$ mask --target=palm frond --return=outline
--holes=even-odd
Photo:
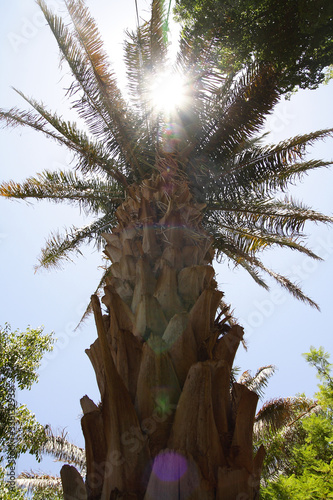
[[[269,288],[266,283],[259,274],[260,270],[264,272],[273,278],[284,288],[296,298],[319,310],[320,310],[319,306],[311,298],[304,294],[300,287],[295,283],[294,283],[286,277],[279,274],[266,267],[257,257],[252,256],[245,252],[238,246],[236,240],[225,237],[218,240],[220,241],[215,241],[215,246],[217,243],[217,249],[219,253],[219,244],[221,244],[221,250],[220,254],[224,254],[237,265],[239,265],[245,269],[254,279],[257,283],[267,289]]]
[[[163,2],[159,0],[153,0],[151,10],[151,19],[139,26],[135,32],[131,32],[127,31],[127,38],[125,42],[125,61],[127,72],[129,95],[139,120],[141,134],[137,136],[137,140],[140,145],[142,152],[141,160],[142,170],[151,174],[155,161],[156,148],[158,141],[160,116],[155,113],[151,95],[152,91],[152,82],[159,76],[161,77],[166,66],[167,48],[164,31],[165,27],[165,16],[163,6]]]
[[[6,126],[27,126],[43,133],[47,137],[51,138],[60,144],[64,145],[74,153],[76,158],[76,168],[80,170],[84,173],[91,172],[103,172],[116,180],[123,185],[127,184],[120,170],[120,165],[114,160],[109,158],[101,143],[94,141],[90,141],[85,133],[80,132],[77,128],[75,123],[64,122],[55,115],[52,115],[34,101],[27,98],[21,92],[17,91],[20,95],[32,105],[34,104],[38,108],[39,114],[31,112],[23,111],[13,108],[7,111],[0,110],[0,120],[5,122]],[[59,134],[48,128],[49,123],[61,133]]]
[[[260,147],[256,144],[246,142],[238,144],[238,149],[224,158],[222,168],[220,163],[213,159],[205,164],[207,169],[212,172],[211,181],[206,185],[205,194],[208,203],[214,201],[229,200],[238,203],[246,196],[252,193],[256,193],[261,196],[273,196],[279,190],[283,191],[292,183],[302,178],[307,172],[317,168],[328,166],[333,162],[317,160],[299,161],[304,159],[308,147],[318,140],[332,136],[333,129],[327,129],[299,136],[283,141],[276,145]]]
[[[41,451],[44,454],[52,456],[56,461],[65,462],[69,464],[73,464],[80,472],[83,476],[86,472],[86,467],[85,450],[68,441],[66,432],[62,431],[58,435],[54,435],[50,427],[46,427],[46,440],[43,445]],[[38,472],[31,471],[29,472],[22,472],[15,481],[18,486],[26,489],[29,494],[35,491],[52,491],[60,493],[62,492],[61,478]]]
[[[247,253],[251,256],[255,256],[258,252],[273,246],[277,247],[288,248],[299,251],[316,260],[322,260],[313,251],[297,241],[302,235],[296,232],[290,236],[277,233],[264,227],[256,227],[256,225],[246,224],[246,221],[235,221],[233,225],[229,220],[228,223],[219,223],[218,227],[210,225],[211,233],[214,234],[215,242],[215,246],[218,250],[218,256],[223,253],[223,244],[226,239],[232,240],[243,253]]]
[[[210,124],[206,129],[205,134],[198,145],[201,155],[211,156],[214,161],[219,161],[220,166],[222,160],[236,150],[241,143],[249,138],[254,132],[258,132],[263,125],[265,119],[279,99],[279,95],[275,74],[271,68],[262,66],[251,66],[231,88],[227,85],[211,104],[209,112]]]
[[[304,417],[317,407],[319,403],[302,396],[301,397],[285,398],[279,398],[271,400],[264,405],[257,414],[256,417],[254,427],[254,439],[257,441],[263,441],[269,437],[272,433],[276,433],[285,427],[294,424],[296,420]]]
[[[64,431],[55,436],[49,426],[46,432],[47,439],[42,448],[42,452],[51,456],[58,461],[65,462],[70,464],[74,464],[82,473],[84,473],[86,465],[85,453],[84,449],[81,448],[68,441],[67,437],[67,433]]]
[[[61,236],[58,231],[51,235],[42,251],[37,268],[42,267],[46,268],[59,267],[62,261],[71,261],[70,255],[73,254],[81,255],[82,253],[79,247],[82,243],[88,243],[92,242],[99,248],[102,242],[102,233],[111,230],[115,222],[115,218],[113,214],[108,214],[81,228],[72,227],[66,230],[64,236]]]
[[[217,216],[217,220],[226,220],[229,224],[238,227],[245,224],[250,229],[264,230],[265,232],[288,237],[289,236],[294,238],[300,235],[306,222],[325,223],[333,223],[333,218],[313,210],[301,203],[297,202],[291,197],[287,197],[283,200],[258,197],[253,195],[246,197],[235,206],[235,205],[226,201],[207,206],[208,217],[209,219],[209,212],[213,212]]]
[[[317,303],[312,300],[311,298],[304,294],[300,287],[295,283],[286,277],[279,274],[264,266],[261,262],[256,260],[258,262],[254,263],[263,270],[278,282],[282,288],[286,289],[290,293],[296,298],[301,301],[306,303],[320,312],[320,308]]]
[[[61,18],[50,11],[43,0],[36,0],[40,7],[56,39],[63,58],[69,65],[75,80],[69,91],[70,95],[82,94],[75,99],[74,106],[88,125],[92,133],[102,142],[113,157],[117,157],[122,165],[122,171],[127,174],[129,170],[135,171],[139,169],[137,158],[134,149],[136,130],[135,124],[118,87],[113,73],[110,69],[106,55],[102,48],[102,42],[95,22],[82,0],[67,1],[66,5],[74,27],[73,33]]]
[[[107,277],[110,275],[110,266],[109,266],[105,268],[102,276],[94,293],[94,295],[100,296],[102,292],[104,285],[105,287]],[[93,312],[92,309],[92,305],[90,300],[89,303],[86,308],[78,324],[75,328],[75,330],[79,329],[85,321],[91,314]]]
[[[92,213],[97,214],[101,212],[113,214],[120,203],[124,200],[124,194],[120,188],[112,182],[95,177],[87,178],[80,177],[74,172],[56,171],[56,172],[45,171],[27,179],[21,183],[17,183],[13,181],[5,182],[0,185],[0,195],[4,197],[19,199],[31,199],[40,200],[45,199],[57,203],[65,201],[71,204],[75,204],[88,213]]]
[[[320,258],[304,244],[303,230],[306,222],[332,223],[333,219],[289,199],[279,200],[276,195],[309,171],[330,165],[328,161],[305,159],[307,148],[317,140],[332,136],[333,128],[299,136],[273,145],[265,145],[254,135],[260,130],[279,97],[278,78],[271,66],[253,64],[236,74],[228,75],[221,72],[216,41],[208,36],[204,36],[199,50],[188,40],[181,40],[179,54],[173,66],[168,59],[164,29],[165,17],[161,0],[153,0],[150,20],[131,33],[125,47],[130,94],[134,103],[134,109],[125,102],[105,52],[98,29],[83,0],[65,0],[68,19],[55,15],[47,6],[44,0],[37,1],[60,48],[62,61],[67,61],[75,81],[67,91],[72,101],[72,107],[86,123],[89,133],[83,132],[73,123],[66,121],[37,101],[19,93],[34,109],[32,113],[15,109],[0,112],[0,119],[8,125],[27,125],[66,146],[74,153],[73,167],[84,177],[63,172],[38,174],[19,184],[12,181],[0,185],[0,194],[8,197],[46,199],[71,202],[100,218],[80,229],[72,227],[65,236],[52,234],[43,251],[40,263],[49,268],[74,252],[81,253],[80,244],[94,240],[97,247],[102,242],[102,233],[110,229],[115,222],[116,206],[122,202],[130,186],[156,174],[170,160],[189,184],[195,202],[207,207],[203,219],[203,226],[214,240],[218,258],[225,256],[248,271],[258,284],[268,288],[262,274],[267,273],[296,297],[316,307],[315,303],[287,278],[266,268],[257,255],[263,250],[274,246],[296,250],[315,259]],[[150,81],[166,68],[185,76],[187,97],[171,116],[176,138],[165,114],[153,110],[150,94]],[[163,148],[163,130],[176,145],[171,151]]]
[[[45,491],[46,489],[57,492],[62,492],[62,488],[61,481],[60,477],[53,476],[46,474],[30,471],[32,472],[23,472],[18,476],[16,480],[16,484],[21,488],[25,488],[29,494],[37,490]]]
[[[263,278],[257,268],[256,268],[244,259],[240,259],[242,260],[237,261],[237,265],[240,265],[251,277],[257,284],[263,288],[268,291],[269,290],[269,286],[268,285]],[[232,259],[231,255],[229,255],[229,259],[231,257]]]
[[[299,161],[303,159],[308,151],[308,147],[313,145],[318,140],[323,140],[333,135],[333,129],[326,129],[311,133],[297,136],[274,145],[258,148],[254,147],[244,152],[237,158],[236,163],[230,173],[235,175],[238,182],[244,177],[249,186],[258,186],[262,194],[263,190],[267,193],[273,193],[278,190],[285,190],[289,184],[295,181],[295,179],[300,180],[304,174],[311,170],[331,165],[333,162],[317,160]]]
[[[265,481],[277,479],[280,474],[290,475],[290,461],[293,447],[304,439],[304,429],[303,431],[302,420],[313,414],[319,413],[321,409],[320,405],[315,401],[301,397],[294,398],[296,402],[294,411],[289,408],[294,404],[289,400],[284,399],[278,400],[273,400],[273,408],[268,401],[266,410],[265,406],[258,412],[257,417],[258,421],[254,427],[255,448],[257,448],[263,443],[266,451],[266,457],[263,470],[263,477]],[[271,427],[272,415],[274,411],[274,407],[278,407],[276,418],[273,418],[274,423]],[[267,414],[262,416],[261,412],[265,413],[267,409]]]
[[[259,368],[253,377],[249,371],[244,372],[239,379],[238,382],[246,386],[250,390],[258,394],[261,399],[263,397],[265,388],[267,387],[269,378],[275,373],[276,369],[275,365],[269,365]]]

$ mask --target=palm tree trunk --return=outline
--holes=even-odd
[[[252,431],[258,396],[242,385],[230,383],[232,364],[244,331],[238,326],[231,327],[227,333],[218,328],[215,318],[223,294],[218,291],[211,264],[214,256],[210,238],[202,227],[202,207],[193,201],[186,181],[176,174],[170,157],[167,169],[161,161],[159,172],[151,179],[131,188],[127,199],[117,211],[118,224],[111,234],[106,234],[106,255],[113,261],[102,300],[108,311],[103,315],[98,297],[91,298],[99,338],[86,351],[94,367],[102,402],[98,407],[86,395],[81,401],[83,410],[82,427],[86,443],[87,474],[86,488],[88,500],[131,499],[159,500],[194,499],[244,500],[257,498],[261,468],[264,455],[263,448],[253,457]],[[66,492],[73,491],[72,479],[63,483],[65,498],[83,498]]]

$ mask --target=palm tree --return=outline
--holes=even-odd
[[[293,397],[280,398],[274,398],[264,403],[255,416],[253,431],[253,435],[254,453],[263,445],[266,453],[262,471],[262,481],[265,485],[269,480],[274,480],[281,474],[289,473],[291,449],[295,443],[303,441],[304,437],[301,424],[302,420],[314,413],[320,412],[321,408],[318,401],[308,398],[303,395],[298,395]],[[253,377],[249,371],[244,372],[237,382],[243,384],[248,388],[257,393],[260,399],[262,398],[269,379],[274,373],[276,368],[272,365],[270,365],[259,368]]]
[[[65,20],[53,14],[42,0],[37,0],[74,78],[68,93],[74,109],[87,124],[86,131],[52,113],[42,104],[21,94],[35,111],[8,110],[0,115],[5,124],[30,126],[69,148],[74,154],[75,172],[43,172],[19,184],[12,181],[1,185],[1,195],[13,198],[31,198],[74,203],[96,217],[84,228],[70,228],[65,235],[53,234],[42,252],[40,264],[48,268],[80,251],[80,244],[92,241],[99,246],[106,240],[105,254],[109,261],[100,285],[104,287],[104,315],[97,293],[90,298],[99,338],[86,351],[93,365],[101,395],[101,403],[97,405],[86,396],[81,400],[83,412],[82,427],[85,439],[87,471],[85,485],[79,472],[71,466],[63,466],[61,473],[65,499],[167,498],[218,499],[257,498],[264,451],[262,445],[253,457],[252,435],[258,395],[243,384],[230,384],[233,360],[243,336],[243,329],[233,322],[214,277],[213,257],[224,257],[245,268],[260,285],[267,287],[261,273],[270,275],[297,297],[315,307],[315,303],[287,278],[267,269],[259,258],[259,252],[268,247],[288,247],[318,259],[313,252],[299,241],[306,221],[333,222],[330,218],[287,198],[281,199],[276,196],[311,169],[327,166],[327,162],[305,159],[306,146],[331,134],[332,130],[320,131],[268,146],[255,136],[278,100],[278,77],[269,66],[253,67],[239,75],[225,76],[215,66],[214,41],[206,39],[199,54],[186,39],[181,41],[177,61],[172,65],[168,61],[161,1],[153,0],[150,20],[128,35],[125,50],[129,88],[129,102],[123,97],[107,59],[97,27],[82,0],[65,0],[69,18]],[[167,74],[184,78],[177,91],[184,97],[171,111],[161,110],[152,97],[151,84]]]
[[[54,434],[50,426],[45,426],[45,440],[39,452],[44,455],[50,455],[57,461],[63,462],[75,465],[78,469],[81,475],[85,475],[86,469],[84,450],[80,448],[68,441],[66,432],[62,431],[58,434]],[[33,493],[33,500],[39,498],[42,500],[48,499],[56,500],[63,498],[62,491],[61,481],[60,477],[51,476],[44,473],[31,471],[21,473],[16,480],[17,487],[24,488],[25,493]]]

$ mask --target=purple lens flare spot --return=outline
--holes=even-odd
[[[153,471],[158,478],[162,481],[167,482],[172,482],[177,481],[186,473],[188,468],[187,461],[185,457],[177,453],[173,452],[167,452],[159,455],[155,458],[153,467]]]

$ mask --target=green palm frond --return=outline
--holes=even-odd
[[[257,268],[252,265],[244,259],[243,259],[236,263],[238,264],[248,273],[257,284],[263,288],[268,291],[269,287],[267,283],[265,282]]]
[[[127,72],[128,87],[131,101],[136,112],[140,118],[142,131],[140,139],[142,143],[145,139],[148,146],[152,146],[155,142],[155,136],[153,131],[157,126],[151,122],[150,97],[147,89],[149,76],[144,68],[150,64],[149,57],[149,53],[146,54],[147,51],[144,37],[145,33],[143,28],[139,28],[137,33],[131,32],[127,32],[127,38],[125,42],[125,60]],[[149,49],[149,38],[147,42]]]
[[[70,254],[83,255],[79,247],[84,243],[88,243],[93,242],[98,249],[102,243],[102,234],[111,230],[115,223],[115,218],[114,214],[108,214],[81,228],[72,227],[65,230],[65,235],[63,236],[56,232],[52,234],[47,241],[45,246],[42,251],[37,268],[42,267],[46,268],[59,267],[62,261],[71,261]]]
[[[245,254],[251,256],[255,256],[258,252],[274,246],[275,247],[288,248],[297,251],[317,260],[323,260],[305,245],[296,242],[300,235],[296,233],[289,237],[275,233],[264,228],[259,228],[250,225],[246,226],[245,222],[242,223],[235,223],[235,225],[221,223],[215,233],[215,246],[218,250],[217,258],[224,253],[223,247],[225,240],[232,241],[241,252],[240,254],[237,250],[233,257],[233,261]]]
[[[232,240],[241,249],[242,253],[247,253],[252,256],[256,255],[260,251],[272,246],[279,247],[286,247],[303,253],[317,260],[322,260],[314,252],[305,246],[297,242],[297,239],[303,235],[295,232],[290,236],[276,233],[269,229],[251,224],[246,225],[246,221],[234,221],[234,225],[228,221],[225,222],[221,221],[214,230],[215,246],[219,252],[224,253],[222,249],[225,239]]]
[[[291,280],[286,277],[279,274],[266,267],[260,262],[258,263],[255,264],[259,267],[278,282],[280,286],[286,290],[299,300],[306,303],[312,307],[320,311],[318,304],[311,299],[311,298],[304,294],[302,290],[297,284],[292,282]]]
[[[63,431],[56,435],[55,435],[50,427],[46,427],[46,440],[42,447],[41,452],[44,454],[52,456],[56,461],[64,462],[69,464],[73,464],[84,477],[86,471],[86,467],[85,450],[68,441],[67,437],[67,433]],[[16,480],[18,486],[26,489],[28,493],[37,492],[55,492],[61,495],[62,493],[62,486],[60,477],[48,475],[49,474],[31,471],[29,472],[22,472]]]
[[[296,136],[290,139],[281,142],[276,145],[272,145],[260,148],[252,148],[252,150],[245,153],[239,159],[239,164],[236,168],[241,174],[246,176],[250,185],[259,186],[262,192],[264,188],[267,193],[273,193],[279,190],[284,190],[288,185],[296,180],[300,180],[304,174],[313,169],[331,165],[333,162],[326,162],[315,160],[301,161],[305,156],[309,146],[313,145],[316,140],[323,140],[333,135],[333,129],[325,129],[313,133]]]
[[[260,276],[260,271],[267,273],[280,283],[284,287],[288,289],[294,296],[316,307],[318,306],[309,298],[305,296],[298,286],[292,283],[286,278],[266,268],[256,256],[258,252],[271,247],[280,247],[296,250],[314,259],[321,260],[313,251],[300,242],[304,237],[302,231],[307,221],[326,223],[332,223],[333,219],[318,212],[311,210],[303,205],[295,202],[292,198],[281,200],[263,199],[251,196],[236,205],[226,202],[209,206],[204,217],[204,223],[213,238],[218,258],[222,259],[224,255],[236,264],[243,266],[255,280],[259,284],[267,288],[266,284]]]
[[[128,39],[125,43],[125,60],[127,68],[128,81],[131,92],[131,97],[136,103],[138,97],[146,96],[150,101],[148,82],[153,80],[154,76],[163,73],[167,60],[167,47],[164,34],[165,16],[163,3],[159,0],[153,0],[151,6],[151,16],[150,20],[145,22],[137,28],[136,32],[127,32]],[[144,102],[147,102],[145,98]]]
[[[5,197],[19,199],[27,199],[32,198],[38,200],[45,199],[57,203],[65,201],[73,205],[77,205],[87,213],[92,213],[97,214],[101,212],[114,214],[117,207],[124,199],[124,194],[121,189],[111,181],[105,180],[98,177],[83,178],[78,176],[75,172],[56,171],[56,172],[45,171],[20,183],[12,181],[0,184],[0,195]]]
[[[251,375],[250,371],[245,371],[241,376],[238,381],[238,383],[245,385],[248,389],[258,394],[261,399],[263,397],[265,388],[267,387],[269,378],[272,377],[276,370],[276,367],[273,365],[268,365],[258,369],[254,376]]]
[[[165,27],[165,17],[163,7],[163,3],[159,0],[153,0],[151,10],[151,20],[144,23],[134,32],[126,31],[127,37],[125,44],[125,61],[127,73],[129,95],[134,109],[139,119],[140,126],[138,129],[142,133],[137,136],[137,140],[141,147],[142,152],[141,161],[141,167],[143,172],[151,173],[155,160],[156,150],[158,142],[159,126],[160,118],[159,114],[154,112],[154,108],[151,97],[151,85],[155,78],[162,75],[166,66],[167,50],[164,31]]]

